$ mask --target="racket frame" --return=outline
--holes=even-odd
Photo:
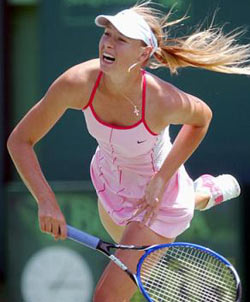
[[[141,292],[145,297],[148,301],[152,302],[152,301],[146,290],[144,288],[141,279],[140,272],[144,261],[149,255],[157,250],[165,248],[180,247],[180,246],[185,247],[189,247],[201,250],[206,253],[216,258],[228,267],[235,279],[237,288],[236,301],[234,302],[241,302],[242,292],[241,282],[238,274],[235,268],[234,267],[226,258],[212,250],[206,247],[196,244],[184,242],[173,242],[175,243],[157,245],[151,246],[146,249],[145,248],[145,253],[139,260],[137,267],[136,275],[137,283]]]
[[[152,300],[143,286],[140,275],[141,268],[144,261],[149,255],[157,250],[165,248],[177,247],[179,246],[190,247],[201,250],[206,253],[216,258],[228,267],[235,279],[237,288],[237,298],[235,302],[239,302],[241,299],[241,294],[242,292],[240,279],[235,269],[231,263],[225,258],[219,254],[210,249],[200,245],[191,243],[183,242],[176,242],[168,244],[145,246],[125,245],[115,244],[103,241],[99,238],[77,229],[71,226],[67,225],[67,232],[68,238],[80,244],[101,252],[117,265],[125,272],[126,272],[131,279],[138,287],[141,292],[148,301],[152,302]],[[110,251],[113,249],[130,250],[145,251],[144,255],[140,258],[137,265],[137,269],[135,274],[131,272],[125,264]]]

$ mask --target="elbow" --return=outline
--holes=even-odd
[[[15,151],[17,144],[18,146],[17,141],[17,140],[14,130],[9,136],[7,140],[7,149],[10,155],[11,155],[14,153],[14,149]]]
[[[211,109],[208,107],[207,110],[207,125],[209,126],[211,122],[213,117],[213,113]]]
[[[10,152],[12,148],[14,142],[14,138],[13,131],[9,136],[7,140],[7,145],[6,143],[8,151]]]
[[[197,124],[193,124],[194,128],[199,128],[203,134],[204,136],[207,132],[213,117],[213,113],[211,109],[207,106],[203,112],[202,117]]]
[[[211,122],[213,117],[213,113],[211,109],[208,105],[203,102],[202,117],[200,121],[203,128],[207,128],[207,130]]]
[[[210,107],[203,101],[199,100],[200,105],[201,103],[200,112],[201,116],[200,114],[201,120],[200,118],[201,125],[202,127],[207,128],[208,128],[211,122],[213,117],[213,113]]]
[[[7,144],[6,144],[9,154],[13,157],[16,153],[21,151],[23,145],[29,146],[28,145],[32,148],[32,144],[27,141],[27,142],[22,140],[22,139],[18,134],[18,133],[15,128],[9,136],[7,140]]]

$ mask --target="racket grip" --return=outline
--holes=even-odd
[[[70,239],[85,246],[89,247],[93,249],[96,249],[100,241],[100,239],[96,237],[84,232],[77,229],[71,226],[67,225],[67,235],[68,239]]]

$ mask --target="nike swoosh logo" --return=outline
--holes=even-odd
[[[137,143],[140,144],[146,141],[147,140],[139,141],[138,139]]]

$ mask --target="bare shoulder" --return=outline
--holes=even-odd
[[[151,97],[160,105],[161,109],[165,109],[168,110],[177,105],[181,97],[185,93],[178,88],[172,84],[150,73],[147,73],[148,77],[147,76],[148,91],[149,97]]]
[[[157,130],[162,129],[170,124],[191,124],[196,123],[196,125],[201,125],[205,119],[211,119],[212,113],[210,109],[205,102],[197,97],[185,92],[171,84],[167,82],[152,74],[148,73],[148,96],[147,100],[149,109],[145,111],[149,112],[150,120],[156,121],[153,125],[157,125]]]
[[[153,121],[153,125],[157,125],[156,129],[158,132],[162,129],[166,127],[170,122],[170,117],[174,112],[178,111],[179,105],[180,107],[182,97],[185,93],[170,83],[161,79],[155,75],[151,74],[152,73],[147,73],[147,104],[146,113],[148,117],[148,122]]]
[[[99,71],[99,62],[98,58],[93,60],[87,61],[72,67],[67,70],[60,76],[55,80],[49,88],[47,94],[53,95],[56,97],[60,97],[62,101],[67,102],[66,107],[74,109],[80,109],[84,107],[88,102],[90,94]]]

